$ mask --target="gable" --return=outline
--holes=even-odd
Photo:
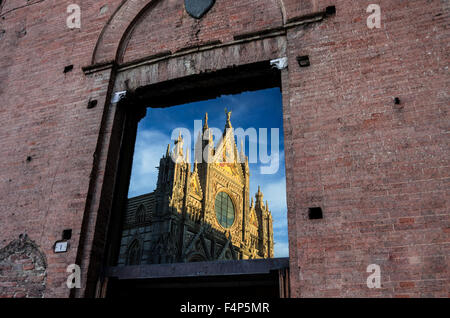
[[[203,192],[201,188],[200,181],[197,172],[193,172],[191,175],[190,181],[189,182],[188,193],[191,195],[200,199],[203,197]]]
[[[239,158],[237,147],[234,138],[233,130],[229,129],[219,142],[217,148],[214,158],[213,162],[216,169],[223,172],[227,175],[235,178],[239,178],[240,183],[244,181],[244,176]]]

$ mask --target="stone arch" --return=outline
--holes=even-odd
[[[30,240],[27,234],[21,234],[18,239],[14,240],[0,250],[0,276],[8,277],[8,281],[4,282],[0,288],[0,294],[7,297],[23,298],[26,297],[39,298],[43,298],[46,286],[47,264],[46,256],[40,249],[34,241]]]
[[[92,65],[104,64],[114,62],[119,62],[124,49],[123,46],[127,42],[132,31],[135,27],[137,23],[144,13],[155,5],[164,0],[123,0],[111,16],[102,30],[96,43],[92,57]],[[280,20],[280,25],[286,24],[286,10],[283,0],[273,0],[277,5],[279,10]]]

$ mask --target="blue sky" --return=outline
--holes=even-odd
[[[261,167],[267,165],[260,162],[250,164],[250,195],[254,197],[259,184],[264,195],[264,200],[268,200],[269,205],[273,218],[274,238],[275,244],[274,257],[288,257],[287,219],[286,192],[282,114],[282,102],[280,88],[272,88],[263,90],[232,95],[223,95],[216,99],[186,104],[162,109],[148,108],[146,117],[139,122],[128,198],[155,191],[158,172],[156,168],[169,143],[173,149],[172,131],[177,128],[185,128],[190,130],[192,138],[190,151],[192,158],[194,143],[194,120],[203,120],[206,112],[208,112],[208,125],[223,130],[226,122],[225,108],[232,112],[231,121],[233,128],[246,128],[254,127],[257,131],[261,128],[267,128],[268,132],[267,141],[271,140],[271,128],[279,128],[279,168],[275,174],[261,174]],[[249,155],[249,145],[248,138],[245,143],[246,147],[246,155]],[[261,143],[257,146],[267,147]],[[269,145],[268,154],[272,151]],[[240,150],[240,140],[237,146]]]

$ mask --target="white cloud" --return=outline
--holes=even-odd
[[[283,242],[276,242],[274,248],[274,257],[289,257],[289,245],[287,241]]]
[[[151,192],[155,190],[158,173],[157,167],[159,166],[160,158],[166,153],[167,146],[170,141],[170,136],[164,134],[155,130],[143,130],[138,133],[133,161],[132,173],[130,181],[129,197],[132,197]]]
[[[261,185],[261,190],[264,196],[264,201],[267,200],[269,205],[269,209],[272,211],[272,215],[275,216],[285,217],[287,209],[286,198],[286,183],[284,178],[280,178],[274,181],[270,182],[257,182],[265,179],[263,178],[254,178],[250,177],[250,181],[253,189],[257,189],[257,185]],[[250,194],[254,197],[254,192]]]

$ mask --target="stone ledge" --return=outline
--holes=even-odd
[[[271,259],[243,260],[233,261],[198,262],[192,263],[161,264],[147,265],[122,266],[110,267],[105,270],[105,276],[118,278],[119,280],[128,279],[168,278],[194,277],[211,276],[245,275],[264,274],[268,274],[272,271],[289,268],[289,258],[273,258]]]

